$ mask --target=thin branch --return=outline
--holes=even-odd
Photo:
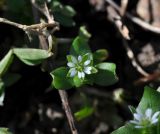
[[[128,3],[128,0],[121,0],[121,13],[120,11],[121,16],[124,16],[126,12]]]
[[[68,100],[67,93],[65,90],[58,90],[60,96],[60,100],[61,99],[64,110],[67,117],[68,122],[71,130],[72,134],[78,134],[78,132],[75,126],[74,118],[72,114],[71,108],[70,108]],[[45,2],[44,4],[44,8],[43,9],[36,4],[35,1],[36,0],[31,0],[32,5],[42,13],[45,15],[48,21],[48,23],[53,22],[54,22],[54,17],[50,14],[47,6]],[[41,43],[42,47],[46,47],[45,48],[49,45],[46,46],[42,45],[42,44],[44,41],[46,45],[47,43],[47,42],[45,38],[43,37],[39,37]],[[51,43],[52,44],[53,41],[52,38],[49,37],[52,35],[48,36],[48,42],[49,44],[50,42],[49,47]],[[48,65],[51,67],[49,68],[53,68],[52,65],[53,67],[53,63],[54,62],[50,61],[49,60]],[[51,31],[54,32],[54,29]]]
[[[128,39],[126,35],[128,35],[129,31],[127,27],[126,27],[124,31],[122,28],[123,24],[121,20],[121,16],[119,15],[118,14],[113,7],[108,7],[110,8],[107,8],[109,13],[109,17],[110,21],[112,21],[120,32],[124,38],[122,39],[123,41],[124,48],[126,49],[127,55],[129,59],[130,59],[133,66],[139,73],[146,77],[150,75],[145,71],[143,70],[141,66],[137,63],[136,59],[132,50],[129,46],[126,40],[124,39]],[[115,21],[115,17],[117,18]]]
[[[54,22],[54,18],[53,15],[50,14],[46,3],[44,3],[41,7],[38,5],[37,5],[35,0],[31,0],[32,5],[37,9],[47,18],[49,22]]]
[[[20,29],[26,32],[27,33],[31,33],[35,34],[42,35],[46,36],[43,31],[44,29],[49,27],[54,28],[58,26],[58,23],[57,22],[47,23],[42,23],[30,25],[24,25],[14,22],[11,21],[7,19],[3,18],[0,17],[0,23],[3,23],[11,25]]]
[[[0,23],[3,23],[11,25],[20,29],[23,30],[26,28],[26,25],[18,24],[20,23],[13,22],[7,19],[3,18],[0,17]]]
[[[73,116],[68,102],[68,99],[66,91],[62,90],[59,90],[59,94],[62,102],[63,107],[67,117],[70,127],[72,131],[72,134],[78,134],[77,129],[76,129]]]
[[[160,28],[158,27],[153,26],[148,23],[147,23],[144,21],[136,17],[135,17],[129,13],[127,12],[125,13],[126,17],[127,17],[132,21],[143,28],[147,30],[155,33],[160,34]],[[121,8],[112,0],[105,0],[105,1],[118,11],[120,13],[121,12]]]
[[[134,67],[135,67],[137,71],[141,74],[146,77],[147,77],[151,74],[148,73],[144,70],[142,68],[137,62],[133,52],[131,48],[129,46],[126,40],[123,39],[123,44],[127,52],[127,55],[129,59],[130,59],[133,66]]]

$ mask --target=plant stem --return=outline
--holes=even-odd
[[[58,90],[60,96],[60,100],[61,99],[64,110],[67,117],[68,122],[71,130],[72,134],[78,134],[78,132],[75,126],[74,118],[72,114],[71,109],[69,105],[67,94],[68,93],[64,90]],[[46,13],[45,14],[45,15],[48,20],[48,22],[50,22],[54,23],[55,21],[54,22],[54,17],[50,15],[48,8],[45,2],[45,8],[43,9],[42,9],[35,4],[35,0],[30,0],[32,4],[32,8],[34,11],[36,7],[39,11]],[[48,49],[48,45],[49,46],[45,38],[44,37],[44,36],[39,35],[39,38],[41,46],[44,49]],[[52,70],[53,66],[53,61],[51,60],[48,61],[48,65]],[[37,18],[36,16],[33,17]],[[36,19],[35,21],[37,21]]]
[[[63,107],[67,117],[71,131],[72,131],[72,134],[78,134],[77,130],[75,126],[74,119],[69,105],[68,100],[67,94],[65,90],[59,90],[59,94],[62,102]]]

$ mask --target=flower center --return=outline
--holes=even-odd
[[[151,123],[151,121],[147,118],[143,118],[140,123],[142,126],[149,126]]]
[[[76,70],[82,72],[83,71],[83,67],[81,63],[77,63],[76,66]]]

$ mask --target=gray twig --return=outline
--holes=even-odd
[[[134,16],[127,12],[125,13],[126,17],[127,17],[132,21],[143,28],[147,30],[155,33],[160,34],[160,28],[158,27],[153,26],[148,23],[147,23],[144,21]],[[105,0],[105,1],[118,11],[120,14],[121,10],[120,6],[119,6],[112,0]]]
[[[11,21],[5,18],[1,18],[0,16],[0,23],[3,23],[11,25],[20,29],[26,32],[27,33],[31,33],[35,34],[42,35],[46,36],[43,32],[44,29],[49,27],[54,28],[58,26],[58,23],[56,22],[46,23],[42,23],[30,25],[25,25],[14,22]]]

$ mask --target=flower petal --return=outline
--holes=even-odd
[[[135,126],[135,128],[143,128],[143,126],[137,126],[139,125]]]
[[[158,117],[160,113],[159,111],[155,113],[154,113],[152,117],[152,120],[155,120],[157,117],[158,119]]]
[[[154,124],[158,122],[158,118],[157,118],[153,120],[152,119],[151,123]]]
[[[133,114],[135,119],[139,121],[143,118],[142,117],[140,114],[134,113],[136,114]]]
[[[146,117],[148,117],[150,120],[152,113],[152,109],[150,108],[148,108],[145,113]]]
[[[130,120],[129,122],[133,124],[139,124],[139,122],[134,120]]]
[[[84,62],[84,66],[86,66],[90,64],[91,62],[91,60],[88,60]]]
[[[78,78],[81,78],[82,77],[81,72],[78,71]]]
[[[136,111],[138,114],[142,114],[139,108],[137,108]]]
[[[75,68],[73,68],[69,70],[70,74],[70,77],[74,77],[76,75],[77,71]]]
[[[68,61],[67,66],[71,67],[75,67],[75,64],[71,62],[69,62]]]
[[[82,60],[82,56],[78,56],[78,61],[81,62]]]
[[[85,77],[85,73],[83,72],[81,72],[82,79],[83,78]]]
[[[86,67],[85,66],[84,71],[86,74],[91,74],[91,71],[92,67]]]
[[[76,58],[73,56],[71,56],[71,58],[72,62],[76,64],[78,62]]]

